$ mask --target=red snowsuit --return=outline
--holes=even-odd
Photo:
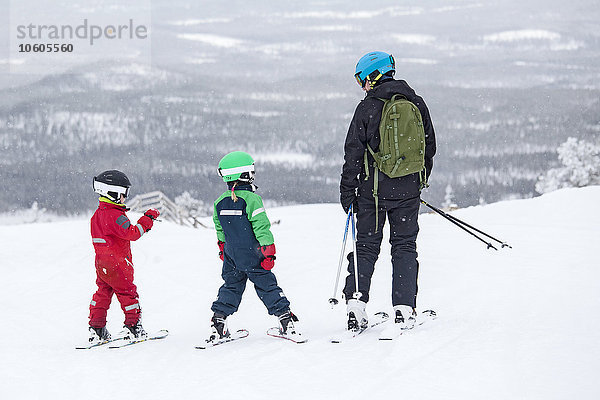
[[[134,274],[130,242],[138,239],[153,226],[152,219],[144,215],[138,221],[136,225],[132,225],[125,213],[125,206],[114,203],[107,199],[101,197],[98,208],[91,219],[91,232],[93,245],[96,253],[95,264],[97,277],[96,282],[98,289],[93,296],[90,306],[90,326],[97,328],[105,327],[107,312],[114,292],[117,297],[125,314],[125,325],[132,326],[139,321],[141,314],[138,298],[137,288],[133,282]]]

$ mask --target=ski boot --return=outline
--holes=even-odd
[[[125,330],[123,331],[124,335],[123,334],[123,339],[133,341],[138,341],[146,339],[148,335],[142,326],[140,320],[133,326],[124,325]]]
[[[296,343],[303,343],[307,341],[307,340],[300,332],[295,324],[299,319],[289,310],[282,314],[278,315],[279,323],[278,334],[274,333],[270,333],[271,330],[267,331],[269,335],[286,339]]]
[[[417,315],[416,310],[410,306],[404,305],[394,306],[395,316],[394,323],[390,326],[383,330],[380,336],[380,340],[391,340],[401,335],[402,331],[411,329],[415,326]]]
[[[395,318],[394,323],[403,330],[412,329],[416,322],[417,314],[415,309],[409,306],[405,305],[399,305],[394,307],[395,313]]]
[[[357,332],[357,331],[366,329],[368,326],[368,318],[366,312],[366,303],[355,299],[352,299],[347,301],[347,312],[348,318],[347,327],[348,331],[352,331]]]
[[[295,314],[288,310],[288,311],[278,316],[280,327],[279,325],[279,330],[281,335],[300,335],[295,326],[294,323],[299,321]]]
[[[111,336],[106,327],[97,328],[90,326],[89,329],[90,332],[89,343],[92,344],[103,342],[107,342],[111,340]]]
[[[211,319],[211,333],[209,337],[205,342],[210,343],[231,337],[229,331],[227,327],[226,316],[216,313],[215,312]]]

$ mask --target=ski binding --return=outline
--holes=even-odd
[[[169,334],[168,330],[160,330],[155,333],[147,336],[143,338],[136,339],[136,338],[129,340],[124,337],[120,337],[118,342],[109,346],[110,349],[120,348],[130,346],[135,344],[153,340],[157,340],[166,338]]]
[[[393,326],[388,327],[390,332],[382,332],[382,334],[379,338],[379,340],[387,341],[392,340],[400,336],[404,333],[410,331],[415,328],[422,325],[428,321],[436,319],[437,315],[435,311],[431,310],[425,310],[418,315],[415,324],[411,328],[403,329],[393,329]]]
[[[87,344],[79,346],[76,346],[75,349],[90,349],[106,345],[122,339],[121,337],[116,337],[109,340],[106,340]]]
[[[358,336],[367,330],[379,325],[385,322],[389,319],[389,315],[384,312],[378,312],[373,315],[368,326],[357,329],[359,330],[353,331],[347,330],[342,333],[339,337],[335,337],[331,339],[331,343],[340,343],[347,339],[351,339]]]
[[[279,338],[291,341],[292,342],[298,344],[306,343],[309,340],[302,335],[297,333],[288,335],[289,334],[283,334],[278,327],[273,327],[268,329],[266,333],[270,336],[272,337]]]
[[[249,335],[249,331],[244,329],[239,330],[229,335],[231,336],[211,341],[207,340],[204,344],[194,347],[197,349],[205,349],[226,343],[228,343],[236,340],[245,338]]]

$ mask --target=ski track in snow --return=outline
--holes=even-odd
[[[355,340],[333,345],[328,339],[345,326],[345,310],[341,304],[332,310],[327,302],[333,288],[345,218],[338,204],[320,204],[267,209],[270,220],[282,220],[273,228],[278,250],[275,272],[310,342],[300,345],[266,336],[266,330],[276,324],[248,284],[240,310],[229,319],[230,330],[249,329],[249,338],[207,350],[195,350],[209,332],[210,307],[221,281],[214,230],[196,230],[162,222],[132,247],[144,324],[147,330],[169,329],[169,338],[121,349],[74,350],[75,346],[86,340],[88,305],[95,288],[92,250],[88,220],[71,220],[46,223],[0,226],[0,266],[4,284],[0,296],[0,319],[3,325],[0,399],[53,399],[198,398],[289,399],[405,398],[410,399],[596,399],[599,391],[595,376],[600,364],[599,323],[600,285],[596,248],[600,237],[600,215],[588,206],[600,202],[600,187],[565,189],[529,200],[516,200],[458,210],[452,214],[510,243],[515,248],[494,252],[437,215],[421,214],[418,245],[420,265],[418,310],[435,309],[439,318],[391,342],[378,342],[379,326]],[[368,312],[390,311],[390,244],[384,239],[372,286]],[[115,297],[109,313],[108,329],[116,335],[124,319]]]

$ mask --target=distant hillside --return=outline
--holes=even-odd
[[[160,189],[172,198],[188,190],[195,198],[210,202],[223,188],[214,170],[221,155],[238,148],[250,152],[257,160],[257,181],[264,198],[280,204],[337,201],[344,139],[352,113],[363,94],[353,80],[355,62],[363,53],[376,49],[392,52],[396,59],[397,78],[405,79],[428,103],[437,133],[438,151],[427,197],[433,202],[443,202],[447,189],[461,206],[508,198],[533,196],[536,177],[557,164],[556,147],[570,136],[586,139],[597,138],[600,131],[599,40],[597,31],[600,9],[593,0],[576,0],[571,8],[556,0],[508,0],[501,2],[475,2],[460,0],[436,0],[412,4],[375,0],[368,4],[347,1],[253,2],[234,0],[222,4],[176,0],[156,0],[152,2],[152,63],[127,52],[125,60],[93,61],[82,56],[79,67],[50,75],[21,87],[15,73],[0,77],[0,178],[7,189],[0,192],[0,211],[30,207],[35,200],[43,207],[65,213],[94,207],[91,177],[105,169],[118,168],[128,173],[134,184],[134,194]],[[148,1],[134,0],[116,8],[131,16],[148,9]],[[55,14],[57,6],[41,2],[29,11],[32,18]],[[76,5],[71,8],[92,19],[95,9]]]
[[[282,203],[332,202],[337,200],[337,188],[343,157],[343,143],[348,124],[360,95],[338,92],[331,87],[323,87],[320,91],[302,90],[286,81],[263,87],[243,81],[230,81],[227,87],[205,84],[203,77],[141,67],[135,64],[128,67],[82,68],[81,72],[48,77],[28,87],[2,93],[3,99],[12,98],[12,104],[0,108],[0,141],[4,150],[0,166],[3,183],[12,190],[0,192],[0,211],[31,206],[34,200],[47,209],[69,211],[92,207],[91,178],[102,170],[116,168],[127,171],[137,193],[159,189],[173,197],[187,191],[200,200],[211,201],[223,187],[215,171],[219,157],[232,150],[242,149],[254,155],[257,161],[257,182],[265,198]],[[534,196],[534,185],[538,176],[556,163],[555,148],[569,136],[596,136],[599,122],[599,91],[551,88],[507,89],[477,89],[425,86],[416,88],[428,101],[437,134],[438,150],[428,196],[433,201],[442,201],[447,185],[451,185],[458,205],[467,205],[513,197]]]

